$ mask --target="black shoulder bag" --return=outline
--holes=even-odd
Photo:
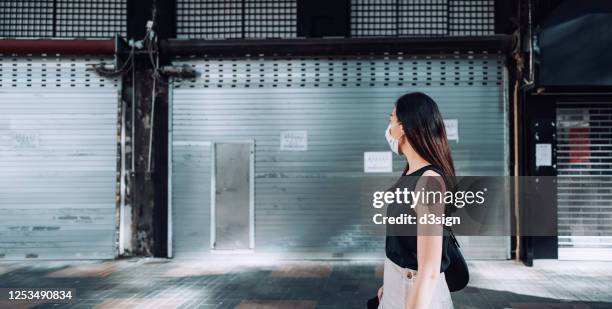
[[[450,262],[450,264],[445,271],[445,278],[450,291],[453,292],[458,291],[466,287],[469,281],[469,270],[466,262],[460,250],[460,246],[451,228],[444,228],[448,231],[450,238],[447,247],[447,252]]]

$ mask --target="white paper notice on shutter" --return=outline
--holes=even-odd
[[[281,131],[280,138],[280,151],[308,151],[308,140],[307,131],[302,130],[300,131]]]
[[[40,148],[40,137],[39,133],[35,132],[12,132],[13,149],[36,149]]]
[[[389,151],[381,151],[377,152],[364,152],[364,172],[367,173],[388,172],[392,172],[392,153]]]
[[[448,141],[449,140],[453,140],[457,141],[459,140],[458,127],[458,119],[445,119],[444,122],[446,132]]]
[[[548,143],[537,143],[536,146],[536,167],[543,166],[551,166],[552,164],[552,145]]]

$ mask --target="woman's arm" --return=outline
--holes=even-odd
[[[418,272],[416,276],[415,283],[410,290],[408,297],[407,309],[424,309],[429,308],[435,288],[438,283],[440,273],[443,241],[442,236],[442,225],[423,225],[417,222],[417,250]],[[444,183],[440,175],[428,169],[422,176],[439,176],[437,177],[421,177],[416,188],[424,188],[428,191],[435,191],[439,190],[444,196]],[[432,213],[439,216],[443,213],[444,209],[443,203],[431,205],[417,205],[415,208],[418,217],[428,213]]]
[[[417,236],[417,256],[419,267],[415,283],[409,292],[407,308],[412,309],[424,309],[428,308],[440,274],[440,269],[442,249],[442,236]]]

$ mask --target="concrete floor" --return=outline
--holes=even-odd
[[[293,309],[312,308],[365,308],[365,301],[373,296],[382,282],[382,261],[247,261],[228,258],[223,260],[207,261],[152,259],[127,259],[111,261],[50,261],[0,262],[0,288],[55,287],[77,288],[73,303],[56,305],[44,304],[17,304],[0,300],[0,308],[246,308],[289,308]],[[536,262],[534,267],[529,268],[513,261],[470,261],[472,277],[469,286],[460,292],[453,293],[455,308],[612,308],[612,262],[575,262],[547,260]]]

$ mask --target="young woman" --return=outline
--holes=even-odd
[[[442,226],[436,225],[419,224],[418,219],[415,228],[417,232],[410,235],[393,232],[387,227],[383,286],[378,291],[379,309],[453,308],[450,292],[445,280],[444,273],[449,264],[449,259],[445,252],[449,237],[444,236]],[[430,188],[431,180],[444,195],[444,190],[453,184],[449,181],[455,173],[442,117],[435,102],[425,94],[416,92],[403,95],[397,101],[391,113],[385,135],[392,151],[405,157],[407,164],[402,176],[398,182],[410,190]],[[440,215],[444,210],[444,204],[436,205],[419,205],[413,209],[417,218],[428,211]],[[406,205],[389,204],[387,208],[387,215],[397,214],[400,206],[406,212]]]

